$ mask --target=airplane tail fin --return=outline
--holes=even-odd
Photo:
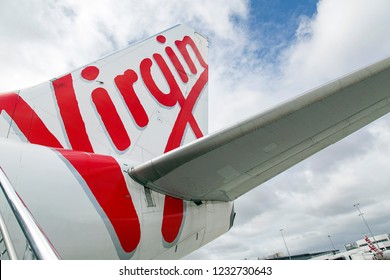
[[[111,155],[130,157],[138,162],[143,162],[176,148],[208,133],[208,106],[207,99],[208,72],[207,57],[208,43],[207,39],[186,26],[178,25],[168,30],[137,43],[58,78],[31,88],[0,95],[0,136],[52,147]]]

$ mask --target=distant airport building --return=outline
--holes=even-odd
[[[333,250],[314,253],[310,253],[286,256],[282,253],[277,253],[267,257],[264,259],[271,260],[289,260],[291,257],[291,260],[310,260],[308,259],[317,260],[362,260],[385,259],[390,259],[390,234],[382,234],[371,237],[366,237],[355,242],[346,244],[345,247],[346,251],[342,252],[338,250]]]
[[[332,250],[328,251],[325,251],[313,253],[309,253],[299,254],[295,255],[287,256],[280,252],[269,256],[264,259],[268,260],[289,260],[291,257],[291,260],[306,260],[318,258],[325,258],[328,256],[334,255],[338,253],[340,251],[338,250]]]
[[[372,237],[364,236],[366,237],[355,242],[346,244],[345,247],[346,251],[337,253],[337,254],[327,256],[323,256],[314,258],[315,259],[341,260],[362,260],[385,259],[390,259],[390,234],[383,234]]]
[[[372,240],[372,245],[378,247],[383,250],[390,250],[390,234],[382,234],[380,235],[374,236],[374,238],[369,238],[369,240]],[[347,244],[345,245],[345,249],[348,251],[359,248],[361,248],[365,250],[370,251],[369,245],[369,241],[368,243],[366,238],[358,240],[356,242]]]

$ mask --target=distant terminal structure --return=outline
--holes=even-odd
[[[341,252],[338,250],[332,250],[313,253],[307,253],[287,256],[280,252],[269,256],[262,259],[269,260],[339,260],[357,260],[390,259],[390,233],[385,233],[387,234],[382,234],[371,237],[366,236],[362,239],[356,241],[352,243],[345,244],[345,251]]]
[[[265,258],[263,259],[268,260],[290,260],[288,259],[295,260],[306,260],[313,259],[326,256],[338,254],[339,250],[329,250],[331,251],[326,251],[311,253],[306,253],[288,256],[287,256],[283,253],[282,252],[276,253]]]
[[[355,242],[346,244],[345,246],[346,252],[341,252],[333,256],[333,258],[328,259],[338,259],[353,260],[358,259],[362,260],[369,259],[369,260],[376,259],[390,259],[390,234],[386,233],[386,234],[377,235],[372,237],[364,236],[366,237]]]

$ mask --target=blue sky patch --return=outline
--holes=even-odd
[[[312,17],[316,14],[318,0],[295,0],[291,1],[287,0],[253,0],[249,2],[249,14],[247,23],[248,27],[251,31],[252,40],[258,41],[261,47],[258,51],[258,55],[267,60],[274,60],[283,49],[294,41],[296,32],[301,20],[302,16]]]

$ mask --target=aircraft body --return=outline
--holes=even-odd
[[[316,152],[334,143],[390,111],[390,59],[384,60],[226,129],[208,135],[208,90],[207,39],[190,28],[179,25],[78,69],[70,73],[31,88],[0,94],[0,164],[2,175],[1,186],[9,185],[28,211],[58,257],[64,259],[178,259],[201,247],[229,230],[233,225],[235,214],[233,200]],[[0,198],[0,211],[18,258],[22,258],[26,251],[26,232],[20,229],[20,221],[7,197],[1,193]]]

